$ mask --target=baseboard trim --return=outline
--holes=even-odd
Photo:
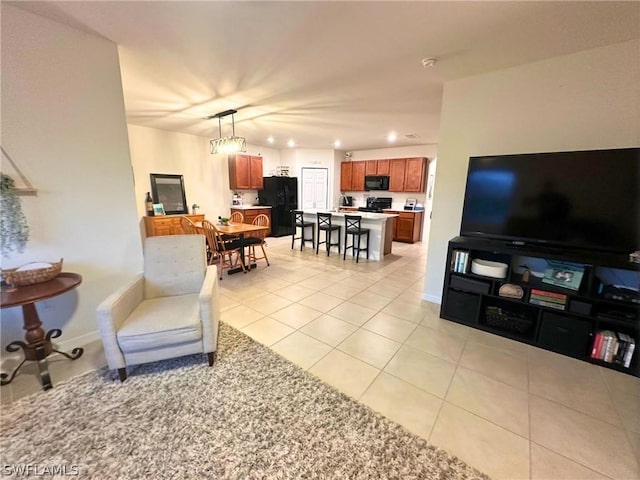
[[[442,300],[441,296],[436,296],[428,294],[423,293],[422,298],[423,300],[440,305],[442,301]]]

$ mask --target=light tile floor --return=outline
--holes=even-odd
[[[439,306],[422,300],[424,275],[427,263],[425,245],[393,243],[393,254],[378,262],[344,260],[335,253],[316,255],[312,248],[290,250],[290,237],[267,239],[271,267],[260,262],[258,269],[244,275],[225,276],[221,284],[222,319],[328,383],[497,479],[640,479],[640,379],[522,344],[439,318]],[[51,373],[54,383],[105,364],[100,342],[94,342],[79,361],[71,363],[61,358],[52,360]],[[0,391],[3,403],[40,390],[32,366]]]

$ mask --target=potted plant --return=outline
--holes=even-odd
[[[1,251],[3,257],[8,257],[10,253],[15,252],[22,253],[29,238],[29,229],[26,218],[22,210],[21,200],[16,192],[14,180],[8,175],[0,172],[0,229]]]

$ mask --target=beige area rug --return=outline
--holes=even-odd
[[[196,355],[132,368],[126,382],[120,383],[115,373],[104,368],[57,385],[53,390],[21,399],[3,408],[1,415],[0,455],[3,468],[19,466],[79,473],[77,478],[276,479],[488,479],[484,475],[324,383],[235,329],[221,324],[218,359],[213,367],[208,367],[202,355]]]

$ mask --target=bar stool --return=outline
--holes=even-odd
[[[359,262],[360,251],[366,251],[366,258],[369,258],[368,248],[369,246],[369,237],[370,229],[365,229],[361,228],[362,216],[345,215],[345,231],[344,246],[345,244],[343,259],[344,261],[346,258],[347,249],[351,248],[353,253],[356,258],[356,263]],[[366,234],[366,248],[361,248],[361,236]],[[348,246],[348,235],[352,235],[352,244]]]
[[[326,243],[327,256],[329,256],[331,246],[338,245],[338,253],[340,253],[340,246],[341,226],[332,224],[332,213],[317,213],[318,231],[318,240],[316,244],[316,254],[318,254],[320,243]],[[337,243],[332,243],[332,235],[335,230],[338,234],[338,239]],[[325,231],[325,241],[320,242],[320,232]]]
[[[311,241],[313,249],[315,242],[315,230],[313,222],[304,221],[303,211],[297,210],[291,210],[292,218],[292,222],[293,228],[291,248],[292,250],[294,247],[294,243],[296,239],[301,239],[300,247],[301,252],[306,242]],[[307,228],[311,228],[311,238],[306,237],[305,234]],[[301,227],[301,237],[296,237],[297,229]]]

